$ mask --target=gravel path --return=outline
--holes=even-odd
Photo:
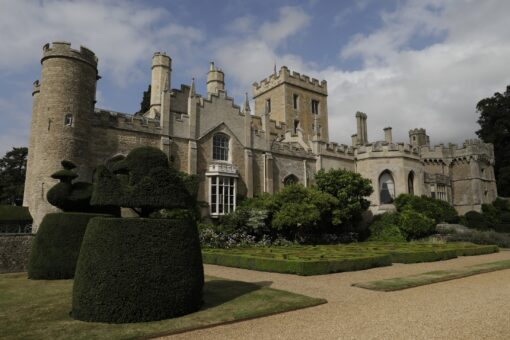
[[[510,269],[394,292],[378,292],[352,287],[352,283],[414,274],[434,270],[451,269],[474,264],[510,259],[510,251],[505,250],[495,254],[459,258],[440,262],[413,264],[396,264],[390,267],[376,268],[362,271],[307,277],[254,271],[210,265],[205,266],[206,274],[237,280],[246,281],[316,297],[326,298],[328,303],[320,306],[263,318],[176,335],[167,339],[359,339],[510,339]]]

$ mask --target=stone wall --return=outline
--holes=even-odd
[[[27,270],[28,263],[34,236],[33,234],[0,234],[0,273],[22,272]]]

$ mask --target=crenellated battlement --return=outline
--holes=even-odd
[[[375,142],[377,143],[370,143],[365,145],[361,145],[355,148],[355,153],[358,158],[383,157],[409,157],[419,159],[419,153],[417,149],[412,147],[410,144],[402,143]]]
[[[285,154],[289,155],[305,157],[309,157],[313,156],[312,153],[308,150],[306,150],[298,144],[297,143],[293,143],[274,141],[273,143],[272,141],[272,146],[271,151],[273,152]]]
[[[94,112],[93,125],[96,126],[100,126],[106,128],[111,128],[156,134],[161,134],[161,128],[159,120],[147,118],[142,116],[136,116],[109,110],[107,110],[96,108]]]
[[[345,155],[354,155],[354,147],[343,144],[339,144],[335,142],[331,142],[327,143],[324,143],[324,149],[323,147],[320,154],[332,156]]]
[[[58,42],[48,43],[43,46],[43,56],[41,60],[41,64],[45,60],[51,58],[60,57],[77,59],[86,63],[97,69],[98,58],[91,50],[81,45],[79,50],[71,48],[71,43],[62,41]]]
[[[317,79],[293,71],[292,73],[286,66],[282,66],[277,74],[273,74],[257,83],[257,82],[252,83],[254,98],[261,94],[283,83],[289,84],[322,94],[327,96],[327,82],[324,80],[320,81]]]
[[[421,156],[424,160],[429,161],[440,159],[456,159],[476,157],[482,157],[486,159],[492,164],[494,161],[494,156],[493,145],[482,141],[478,139],[468,139],[460,146],[450,143],[447,147],[443,144],[436,145],[432,147],[425,146],[420,149]]]

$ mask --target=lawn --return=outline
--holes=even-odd
[[[222,249],[202,249],[204,263],[221,265],[255,270],[306,275],[317,275],[338,272],[359,270],[382,266],[388,266],[394,263],[411,263],[436,261],[454,258],[461,256],[477,255],[497,252],[499,247],[490,245],[477,245],[470,243],[450,243],[442,244],[420,243],[383,243],[364,242],[345,245],[294,246],[278,247],[253,247]]]
[[[72,290],[72,280],[28,280],[26,273],[15,273],[11,274],[0,274],[0,330],[2,339],[57,339],[61,338],[84,339],[122,339],[143,338],[176,333],[254,318],[326,303],[327,300],[309,297],[266,287],[267,283],[256,284],[211,277],[207,277],[204,289],[204,306],[200,311],[178,318],[152,322],[125,324],[111,324],[76,321],[70,317]]]
[[[379,291],[395,291],[434,283],[446,281],[499,270],[510,269],[510,260],[503,261],[500,261],[469,266],[455,270],[433,271],[420,274],[374,281],[353,284],[353,286]]]

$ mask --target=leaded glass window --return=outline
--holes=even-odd
[[[216,134],[213,138],[213,160],[215,160],[228,161],[229,157],[229,139],[227,135],[223,134]]]

